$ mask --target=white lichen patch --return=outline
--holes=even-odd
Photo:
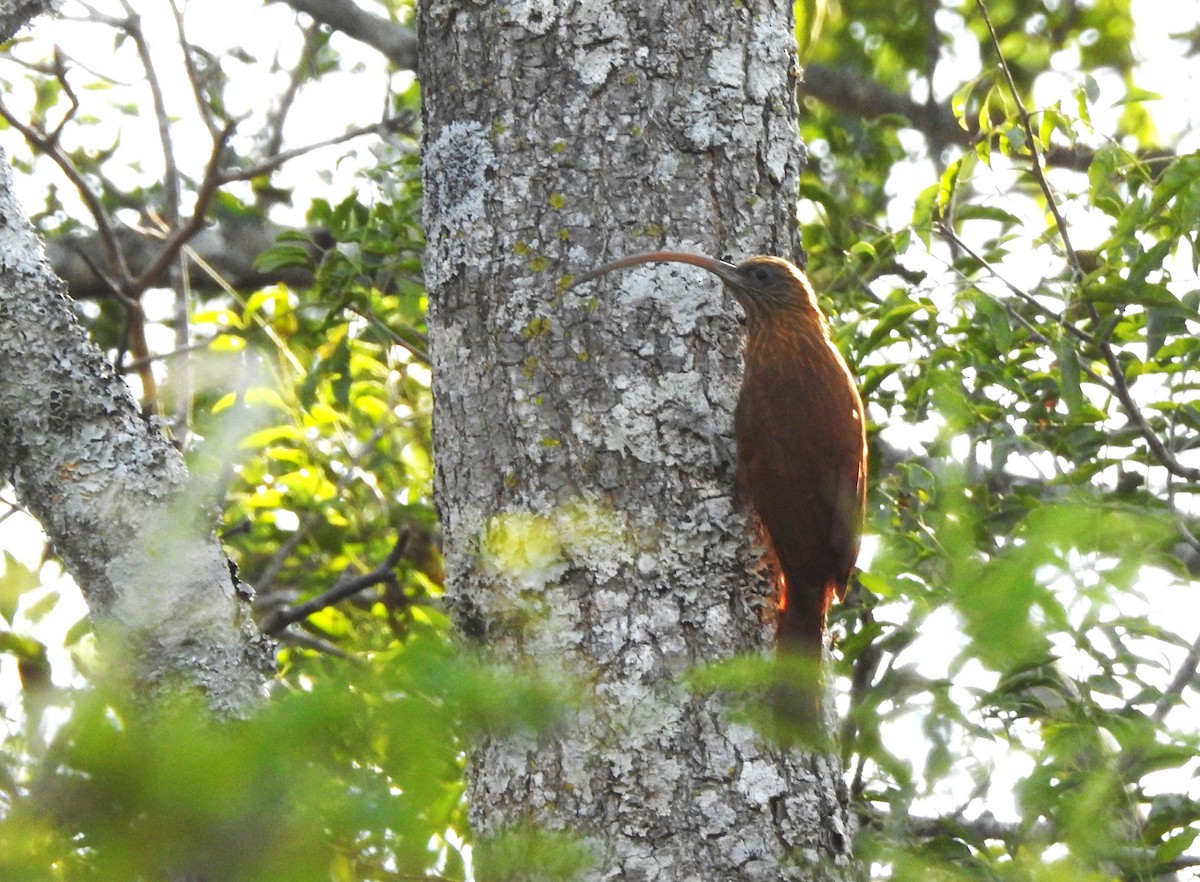
[[[496,156],[483,125],[475,121],[455,121],[446,125],[424,148],[423,169],[425,200],[424,217],[428,247],[424,269],[428,288],[436,289],[453,275],[455,266],[465,260],[469,234],[485,220],[485,197],[489,172],[496,168]]]
[[[730,87],[740,88],[745,78],[745,68],[743,60],[742,50],[740,46],[717,48],[712,54],[709,65],[709,76],[714,83]]]
[[[614,388],[621,389],[621,399],[610,411],[608,419],[599,427],[600,437],[596,442],[606,449],[625,453],[641,461],[674,464],[689,455],[695,440],[687,440],[688,450],[679,448],[674,430],[662,428],[664,415],[670,418],[675,430],[686,429],[689,435],[694,432],[710,433],[714,431],[713,409],[707,395],[704,377],[696,371],[669,372],[655,377],[621,377],[614,381]]]
[[[776,764],[764,758],[756,758],[745,761],[735,782],[735,787],[750,804],[768,805],[773,798],[787,791],[787,786]]]
[[[686,103],[679,103],[670,113],[670,123],[680,130],[693,148],[697,150],[706,150],[728,143],[730,139],[727,124],[722,121],[718,115],[711,95],[705,92],[695,91],[689,97]]]
[[[643,461],[654,461],[661,450],[657,440],[656,421],[650,413],[632,409],[624,403],[618,403],[610,410],[609,419],[600,425],[600,436],[597,440],[599,446],[607,450],[630,454],[633,458]],[[580,421],[574,420],[573,427]]]
[[[583,0],[573,13],[573,34],[577,48],[568,61],[582,83],[588,86],[598,86],[604,83],[610,73],[624,65],[631,46],[628,23],[624,16],[620,15],[607,0]]]
[[[788,74],[795,62],[796,45],[789,29],[783,21],[764,16],[755,20],[747,49],[748,57],[746,84],[747,95],[753,102],[762,103],[768,101],[773,95],[779,98],[789,90]]]
[[[548,32],[553,25],[557,17],[558,4],[552,0],[510,0],[506,5],[510,18],[532,33],[539,35],[543,35]]]

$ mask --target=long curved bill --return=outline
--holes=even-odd
[[[668,262],[690,264],[707,270],[726,282],[735,282],[737,269],[735,265],[705,256],[685,252],[667,251],[656,251],[629,256],[607,263],[573,280],[569,288],[573,288],[588,282],[610,271],[645,263]]]

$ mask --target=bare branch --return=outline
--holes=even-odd
[[[1054,219],[1070,265],[1076,279],[1082,278],[1083,272],[1078,256],[1071,242],[1067,225],[1058,207],[1056,197],[1051,188],[1045,174],[1035,132],[1029,112],[1025,107],[1010,68],[1002,52],[1000,40],[989,15],[985,0],[975,0],[988,29],[991,40],[998,57],[998,63],[1008,85],[1010,94],[1014,102],[1028,142],[1030,170],[1042,191]]]
[[[1176,705],[1185,688],[1194,681],[1197,671],[1200,666],[1200,636],[1197,636],[1183,662],[1172,681],[1156,703],[1152,716],[1155,721],[1161,724],[1170,710]]]
[[[269,115],[264,128],[269,133],[266,142],[264,152],[268,156],[278,154],[282,148],[284,126],[296,98],[313,64],[316,51],[323,38],[319,24],[315,22],[304,30],[304,42],[300,57],[291,72],[287,87],[280,99],[278,105]],[[275,70],[279,70],[278,55],[273,63]]]
[[[196,67],[191,45],[186,38],[182,11],[175,0],[168,3],[174,16],[178,41],[183,51],[183,58],[197,111],[214,140],[219,137],[221,130],[205,98],[200,75]]]
[[[415,70],[417,62],[417,38],[412,28],[402,26],[388,19],[370,14],[350,0],[283,0],[291,7],[334,29],[379,51],[400,69]]]
[[[913,128],[923,134],[935,152],[954,146],[966,150],[972,150],[982,135],[974,123],[965,129],[948,106],[930,101],[919,103],[906,94],[892,91],[870,77],[848,67],[833,67],[815,62],[805,65],[802,93],[844,114],[870,119],[888,116],[900,117],[908,121]],[[1086,172],[1094,157],[1094,151],[1079,145],[1072,148],[1049,146],[1043,154],[1044,163],[1052,167]],[[1140,162],[1155,164],[1164,163],[1176,158],[1170,150],[1154,149],[1138,151],[1134,154]]]
[[[98,197],[69,158],[60,150],[57,144],[45,137],[11,113],[0,96],[0,116],[15,129],[32,145],[55,162],[77,191],[92,217],[104,246],[108,269],[101,271],[113,291],[123,294],[123,288],[117,283],[112,274],[122,277],[127,275],[124,259],[111,222]]]
[[[180,250],[205,224],[208,205],[226,180],[219,169],[221,158],[235,127],[235,123],[229,123],[215,138],[203,181],[197,193],[196,202],[188,221],[171,232],[166,239],[158,256],[145,271],[133,280],[130,287],[138,296],[152,285],[154,281],[178,255]]]
[[[371,586],[395,579],[395,568],[406,552],[412,533],[406,529],[401,531],[392,549],[384,563],[367,573],[341,580],[337,585],[320,595],[305,602],[277,612],[267,618],[261,626],[264,633],[274,635],[292,623],[301,621],[316,612],[341,601]]]

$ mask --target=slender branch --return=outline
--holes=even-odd
[[[279,642],[312,650],[321,654],[348,660],[352,658],[347,652],[330,641],[319,638],[315,635],[292,629],[271,635],[280,641]]]
[[[164,190],[163,225],[171,230],[179,225],[181,191],[180,176],[171,135],[171,122],[161,85],[139,17],[129,1],[121,0],[127,17],[121,28],[133,39],[151,97],[164,166],[163,185]],[[170,387],[174,398],[169,411],[173,436],[182,441],[187,438],[192,407],[191,377],[189,363],[185,361],[175,373]],[[186,287],[186,264],[181,260],[176,262],[176,272],[172,274],[174,340],[176,350],[183,350],[189,343],[190,310]],[[154,382],[149,359],[151,355],[148,349],[135,351],[133,364],[137,366],[144,386]],[[144,315],[130,313],[130,320],[144,322]],[[181,40],[181,49],[185,55],[188,51],[187,43]],[[145,335],[143,330],[136,336],[145,344]]]
[[[171,227],[178,223],[180,190],[179,183],[179,173],[175,160],[175,155],[170,132],[170,120],[164,96],[142,27],[140,19],[128,0],[121,0],[128,17],[121,27],[133,40],[145,75],[145,82],[150,92],[164,164],[164,179],[165,199],[163,212]]]
[[[1030,116],[1022,101],[1012,73],[1001,51],[1000,41],[987,10],[985,0],[975,0],[985,22],[999,59],[999,64],[1007,82],[1029,144],[1031,171],[1041,188],[1054,221],[1076,281],[1081,280],[1084,274],[1078,255],[1072,246],[1067,225],[1057,205],[1057,201],[1045,175]],[[1144,439],[1153,455],[1170,473],[1191,481],[1200,480],[1200,468],[1190,468],[1180,463],[1149,425],[1132,395],[1125,372],[1109,342],[1097,337],[1096,345],[1113,378],[1113,390],[1131,422]],[[1094,304],[1089,303],[1088,310],[1099,328],[1102,323]]]
[[[413,29],[367,12],[351,0],[286,0],[287,5],[298,11],[306,13],[315,20],[369,46],[376,49],[401,69],[415,70],[417,62],[417,39]]]
[[[1007,83],[1028,141],[1030,169],[1041,189],[1054,219],[1071,267],[1076,279],[1082,278],[1083,272],[1078,256],[1071,242],[1067,226],[1059,210],[1056,198],[1046,177],[1030,115],[1025,107],[1011,70],[1002,52],[1000,40],[989,15],[985,0],[975,0],[988,30],[994,48],[998,57],[998,63]]]
[[[0,96],[0,116],[23,136],[28,142],[58,165],[60,169],[77,191],[92,217],[102,241],[109,266],[120,277],[126,277],[128,273],[122,252],[107,213],[94,192],[69,158],[60,150],[59,146],[13,115]],[[122,289],[112,278],[111,273],[105,272],[103,277],[112,284],[114,292],[123,293]]]
[[[196,202],[188,221],[175,229],[167,236],[158,255],[142,273],[131,284],[132,290],[138,294],[148,289],[178,255],[183,246],[203,227],[207,219],[207,207],[227,178],[219,170],[221,158],[236,125],[231,121],[215,138],[203,181],[197,193]]]
[[[1152,717],[1155,721],[1161,724],[1172,707],[1176,705],[1184,690],[1189,684],[1193,682],[1200,664],[1200,636],[1197,636],[1190,648],[1188,653],[1174,678],[1155,705]]]
[[[191,46],[186,40],[183,13],[176,0],[172,0],[169,4],[174,17],[178,41],[183,50],[183,58],[188,80],[192,90],[194,102],[199,116],[209,131],[210,137],[216,140],[220,135],[222,128],[217,122],[205,97],[200,75],[196,67]]]
[[[430,363],[428,336],[411,325],[393,319],[385,323],[372,313],[347,304],[348,309],[370,323],[385,334],[396,344],[407,350],[419,361],[427,365]]]
[[[282,148],[284,126],[302,85],[308,77],[309,73],[313,66],[316,54],[324,38],[320,25],[315,20],[304,32],[304,41],[299,59],[292,69],[286,89],[280,99],[278,105],[269,116],[264,128],[268,133],[264,151],[267,156],[277,154]],[[278,71],[280,67],[277,54],[273,64],[274,71]]]
[[[178,357],[196,352],[206,351],[211,348],[212,341],[205,341],[187,345],[169,352],[152,353],[124,364],[118,369],[118,373],[126,373],[139,370],[147,365],[157,362],[170,360]]]
[[[327,591],[305,602],[274,613],[260,625],[265,634],[274,635],[289,625],[302,620],[324,608],[331,606],[371,586],[395,579],[395,568],[406,553],[411,537],[411,530],[403,529],[384,563],[367,573],[351,578],[346,578]]]
[[[411,115],[402,114],[368,125],[354,128],[340,135],[307,144],[281,152],[249,167],[226,171],[222,177],[222,183],[247,180],[267,174],[291,160],[317,150],[336,145],[367,135],[400,132],[410,132],[414,119]]]
[[[1200,468],[1184,466],[1166,446],[1149,425],[1133,397],[1123,368],[1108,341],[1100,340],[1099,350],[1113,378],[1113,390],[1126,412],[1127,417],[1144,440],[1157,461],[1172,474],[1190,481],[1200,481]],[[1091,310],[1093,319],[1099,324],[1099,317],[1093,304]]]
[[[69,122],[74,119],[80,107],[79,101],[66,75],[66,69],[62,53],[56,47],[53,58],[53,72],[69,101],[69,107],[51,133],[47,136],[49,141],[56,144],[63,131]]]
[[[1062,315],[1056,313],[1041,303],[1034,297],[1009,281],[985,259],[968,245],[947,224],[937,224],[935,230],[978,263],[994,278],[1003,285],[1015,296],[1040,314],[1062,326],[1066,332],[1087,345],[1095,345],[1096,341],[1084,331],[1066,321]]]

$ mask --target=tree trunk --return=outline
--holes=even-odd
[[[0,385],[0,473],[11,481],[20,503],[38,518],[87,600],[108,661],[123,660],[121,667],[142,688],[189,682],[204,692],[213,707],[223,713],[241,714],[261,700],[265,674],[273,667],[273,650],[249,618],[249,607],[212,532],[211,504],[189,479],[181,457],[153,422],[142,417],[128,389],[77,324],[70,304],[44,259],[41,246],[14,199],[8,159],[0,154]]]
[[[820,879],[852,877],[847,810],[835,760],[774,748],[731,718],[721,698],[690,692],[680,681],[696,665],[765,650],[771,638],[772,595],[733,489],[732,417],[741,369],[737,308],[703,272],[646,266],[577,290],[564,290],[569,278],[609,258],[663,246],[742,258],[759,252],[795,257],[799,250],[794,204],[803,153],[795,126],[795,57],[790,2],[553,4],[532,0],[467,7],[445,0],[419,4],[431,343],[434,361],[436,493],[444,530],[449,592],[458,628],[491,659],[518,668],[567,673],[590,687],[589,701],[551,736],[498,738],[473,746],[469,762],[469,801],[487,878],[487,843],[526,826],[581,836],[594,856],[590,879]]]

